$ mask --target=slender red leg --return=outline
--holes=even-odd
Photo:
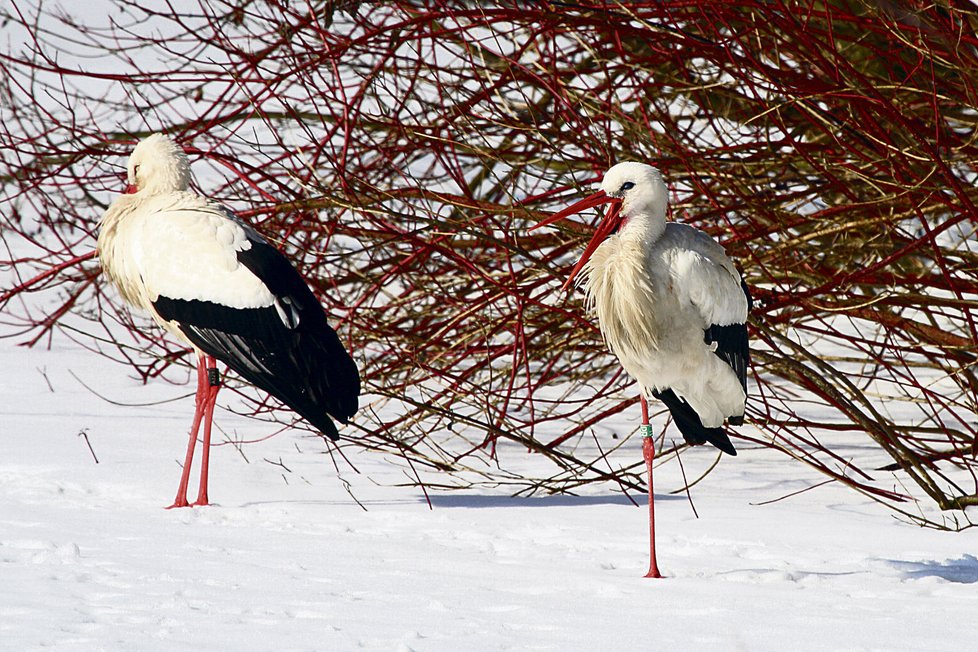
[[[643,456],[646,462],[648,481],[649,526],[650,542],[650,562],[649,569],[645,577],[650,578],[661,578],[657,565],[655,542],[655,525],[653,479],[653,471],[652,466],[655,450],[652,428],[649,423],[647,400],[642,395],[641,400],[642,414]]]
[[[209,389],[204,361],[203,357],[198,357],[198,379],[195,401],[195,413],[189,436],[188,446],[180,482],[174,502],[167,509],[190,506],[187,500],[187,490],[197,436],[202,419]]]
[[[220,378],[215,359],[207,355],[204,359],[206,366],[206,378],[207,382],[204,412],[204,433],[200,472],[200,479],[198,495],[193,505],[202,506],[209,504],[207,494],[212,421],[217,395],[221,387]]]

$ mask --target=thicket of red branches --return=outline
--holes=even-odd
[[[123,164],[137,138],[164,129],[190,150],[201,192],[226,202],[280,244],[314,286],[361,367],[369,403],[344,444],[389,450],[444,472],[444,485],[511,484],[515,490],[569,491],[592,481],[641,490],[640,458],[625,432],[614,438],[601,421],[634,405],[636,391],[604,348],[578,297],[557,291],[591,227],[587,223],[528,233],[527,226],[576,198],[613,163],[631,158],[660,166],[673,192],[672,216],[713,233],[740,264],[757,301],[749,324],[754,344],[747,426],[734,430],[735,438],[780,450],[930,526],[964,527],[967,514],[940,521],[904,501],[909,497],[954,510],[978,503],[976,424],[976,124],[978,120],[978,14],[970,3],[804,1],[507,3],[211,1],[146,4],[117,0],[107,19],[63,15],[17,0],[0,11],[13,39],[0,56],[3,266],[20,280],[2,293],[3,334],[36,344],[55,332],[67,333],[153,377],[183,354],[158,332],[120,338],[117,326],[133,319],[99,277],[91,256],[98,217],[122,186]],[[551,476],[530,478],[518,469],[525,454],[543,454],[554,463]],[[41,289],[58,298],[41,311],[23,297]],[[865,446],[842,445],[841,432],[865,433]],[[661,442],[668,452],[676,435],[667,431]]]

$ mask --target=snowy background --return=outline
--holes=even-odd
[[[647,564],[647,511],[614,492],[519,499],[485,491],[432,493],[430,510],[421,490],[404,487],[402,462],[362,451],[352,460],[360,473],[333,464],[322,441],[286,432],[257,443],[213,448],[210,508],[166,510],[178,482],[192,405],[191,386],[137,382],[122,367],[61,340],[51,350],[22,348],[0,340],[0,428],[0,648],[7,650],[177,650],[181,649],[376,650],[551,650],[584,649],[811,650],[963,650],[974,648],[973,616],[978,608],[978,532],[945,533],[902,523],[883,507],[832,484],[778,500],[825,479],[776,453],[744,446],[691,491],[698,519],[684,496],[668,494],[683,486],[677,463],[657,468],[659,557],[665,580],[643,579]],[[231,436],[246,439],[269,426],[220,409],[215,422]],[[683,455],[687,474],[712,462],[715,452],[701,448]],[[500,455],[526,456],[526,452],[500,448]]]

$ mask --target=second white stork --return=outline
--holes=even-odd
[[[172,507],[188,506],[187,489],[199,426],[204,425],[199,491],[194,505],[206,505],[212,416],[220,383],[215,357],[249,382],[282,401],[327,436],[335,440],[340,436],[330,416],[344,424],[357,412],[360,383],[358,368],[327,321],[322,305],[288,259],[258,233],[223,206],[190,191],[191,171],[185,152],[168,136],[156,133],[138,143],[127,164],[128,189],[112,203],[100,222],[98,253],[102,269],[130,305],[148,311],[163,328],[195,351],[198,360],[196,407],[180,484]]]
[[[565,284],[566,289],[581,272],[587,307],[596,314],[605,342],[641,388],[645,431],[643,447],[649,474],[650,542],[650,577],[660,577],[655,557],[654,520],[651,465],[653,447],[647,421],[646,395],[658,398],[666,405],[685,440],[691,444],[710,443],[731,456],[737,454],[723,426],[725,420],[737,426],[742,423],[745,409],[749,355],[746,321],[751,302],[748,288],[721,246],[706,233],[684,224],[666,221],[667,189],[658,170],[644,163],[621,162],[607,171],[597,192],[542,221],[539,227],[602,204],[611,205]]]

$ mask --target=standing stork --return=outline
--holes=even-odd
[[[207,489],[212,416],[221,381],[214,359],[220,360],[246,380],[282,401],[333,441],[340,436],[330,416],[344,424],[358,411],[359,371],[328,322],[321,304],[286,257],[228,209],[188,190],[192,173],[185,153],[171,138],[157,133],[139,142],[127,164],[128,188],[109,208],[101,219],[97,247],[102,270],[130,305],[148,311],[163,328],[195,351],[197,359],[196,407],[180,483],[172,507],[188,507],[187,488],[200,423],[204,424],[199,491],[194,505],[208,505]]]
[[[650,525],[650,566],[647,577],[661,577],[656,563],[652,479],[653,444],[645,396],[656,397],[666,405],[686,442],[695,445],[708,442],[729,455],[737,454],[723,426],[725,420],[734,425],[742,425],[746,399],[746,374],[749,358],[746,318],[752,302],[748,289],[722,247],[707,234],[690,226],[666,221],[667,189],[658,170],[644,163],[622,162],[607,170],[599,191],[540,222],[539,227],[602,204],[611,205],[564,285],[565,290],[582,271],[587,308],[596,314],[603,337],[627,373],[637,381],[642,392],[643,426],[643,451],[648,473]]]

